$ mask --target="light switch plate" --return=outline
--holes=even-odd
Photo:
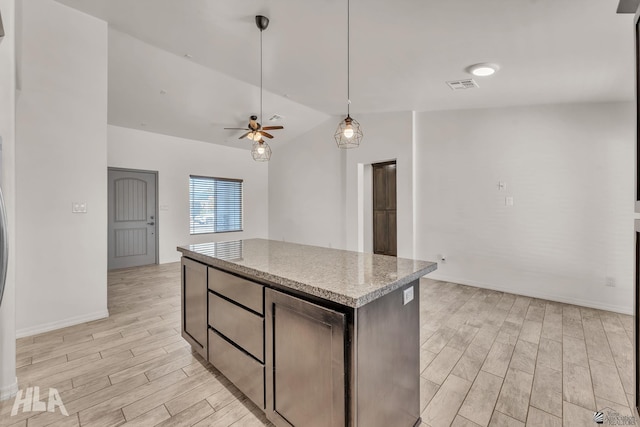
[[[403,291],[403,305],[405,305],[412,301],[414,298],[414,287],[412,286],[409,288],[408,288]]]
[[[514,204],[514,198],[512,197],[505,197],[505,205],[508,206],[513,206]]]

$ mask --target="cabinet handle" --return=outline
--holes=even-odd
[[[1,307],[5,287],[8,264],[8,253],[9,249],[8,244],[8,238],[7,217],[3,194],[0,190],[0,305]]]

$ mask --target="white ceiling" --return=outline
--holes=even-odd
[[[272,22],[264,34],[264,87],[274,95],[265,96],[265,118],[276,112],[284,117],[285,131],[277,131],[276,141],[288,141],[326,119],[328,114],[343,114],[346,108],[346,0],[254,0],[232,1],[192,0],[57,0],[109,22],[109,123],[145,129],[184,137],[233,145],[236,134],[219,128],[244,124],[248,115],[259,111],[259,32],[254,23],[255,14],[267,14]],[[352,112],[417,111],[476,108],[532,104],[632,100],[634,91],[633,16],[616,14],[617,0],[351,0],[351,88]],[[470,77],[463,69],[476,62],[497,62],[502,70],[490,78],[476,78],[480,88],[454,93],[444,81]]]
[[[237,139],[246,132],[235,130],[224,130],[225,127],[247,127],[250,114],[260,115],[260,92],[259,88],[203,66],[185,58],[152,46],[121,32],[113,30],[109,32],[109,54],[108,67],[109,91],[108,120],[110,124],[241,148],[250,149],[252,142],[248,139]],[[276,144],[292,140],[327,119],[327,115],[283,97],[264,91],[264,125],[284,125],[286,129],[270,131]],[[276,113],[284,117],[282,121],[268,121]]]

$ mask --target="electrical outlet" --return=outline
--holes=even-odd
[[[611,277],[606,277],[605,280],[605,286],[608,287],[616,287],[616,282],[615,278]]]
[[[403,291],[403,305],[405,305],[412,301],[414,298],[414,286],[411,286]]]
[[[86,202],[73,202],[72,205],[72,213],[87,213],[87,206]]]
[[[505,205],[508,206],[513,206],[514,204],[514,198],[510,196],[509,197],[505,197]]]

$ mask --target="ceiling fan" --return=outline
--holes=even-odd
[[[284,126],[270,126],[262,127],[260,123],[257,122],[258,118],[256,115],[252,115],[248,124],[246,128],[223,128],[229,130],[243,130],[248,131],[238,138],[240,139],[247,138],[257,142],[261,141],[264,136],[270,139],[275,138],[271,134],[264,131],[273,130],[284,129]]]
[[[260,162],[269,161],[271,154],[271,149],[268,144],[264,141],[263,137],[271,139],[275,137],[266,131],[271,130],[283,129],[283,126],[268,126],[264,127],[257,121],[259,116],[252,115],[246,128],[224,128],[230,130],[242,130],[247,131],[239,139],[247,138],[253,141],[253,145],[251,153],[254,160]],[[262,34],[269,24],[269,18],[258,14],[255,18],[256,25],[260,31],[260,119],[262,122],[263,104],[263,57]]]

